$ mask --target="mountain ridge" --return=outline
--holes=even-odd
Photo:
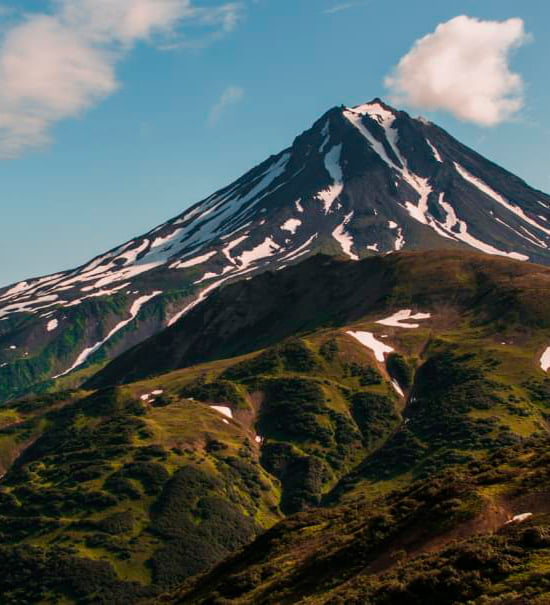
[[[464,318],[474,311],[480,323],[501,323],[503,334],[515,328],[515,313],[525,317],[525,330],[528,326],[547,327],[548,304],[542,299],[550,282],[550,268],[471,253],[444,251],[426,252],[404,252],[387,256],[377,256],[353,263],[348,259],[317,255],[283,271],[265,272],[254,278],[223,287],[172,326],[119,356],[83,385],[88,388],[105,388],[208,361],[247,353],[293,335],[302,335],[322,327],[335,327],[387,308],[389,301],[397,310],[409,306],[422,307],[429,311],[436,307],[455,308]],[[279,316],[282,308],[286,309],[283,317]]]

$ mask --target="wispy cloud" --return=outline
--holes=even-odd
[[[348,10],[355,7],[364,5],[368,4],[368,1],[358,1],[354,2],[346,2],[338,4],[323,10],[322,13],[328,15],[334,14]]]
[[[244,89],[238,86],[233,85],[226,88],[212,108],[208,117],[208,124],[211,126],[215,126],[219,121],[227,108],[240,102],[244,99],[245,93]]]
[[[120,85],[116,76],[116,66],[136,44],[142,42],[160,46],[167,41],[175,43],[183,37],[181,26],[187,23],[205,28],[208,34],[232,31],[235,27],[241,15],[241,4],[233,2],[207,8],[197,8],[191,0],[51,0],[50,11],[24,14],[17,19],[12,17],[0,26],[0,158],[16,157],[26,149],[40,147],[49,142],[51,128],[61,120],[77,117],[117,90]]]
[[[451,113],[461,120],[470,121],[483,126],[493,126],[514,116],[523,106],[523,82],[520,75],[511,71],[509,63],[510,52],[531,39],[525,32],[523,20],[518,18],[501,21],[484,21],[466,16],[459,16],[437,26],[435,31],[416,41],[412,48],[399,62],[392,75],[386,78],[386,85],[396,102],[430,110],[442,109]]]

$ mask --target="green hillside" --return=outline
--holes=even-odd
[[[503,449],[487,458],[413,483],[382,498],[353,498],[345,505],[302,513],[286,520],[262,536],[240,554],[226,562],[204,577],[176,592],[153,602],[179,604],[274,604],[419,605],[424,603],[493,605],[510,604],[547,605],[550,591],[550,483],[548,442],[548,438],[527,440],[521,446]],[[526,521],[507,523],[514,515],[533,513]]]
[[[541,354],[550,344],[550,269],[486,257],[450,255],[408,254],[353,263],[317,257],[290,269],[222,289],[157,340],[141,345],[89,381],[85,390],[61,391],[3,403],[0,409],[0,560],[7,572],[0,579],[0,603],[84,603],[125,604],[151,601],[193,603],[453,603],[482,598],[479,605],[508,603],[499,596],[533,587],[533,603],[542,603],[548,567],[548,438],[550,414],[550,379],[540,366]],[[504,525],[514,514],[534,513],[524,524]],[[118,385],[101,384],[119,368]],[[143,374],[152,373],[129,383],[127,369]],[[185,362],[203,356],[204,363]]]

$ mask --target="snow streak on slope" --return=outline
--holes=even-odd
[[[369,143],[373,149],[391,170],[395,171],[419,195],[416,204],[406,200],[404,207],[414,220],[431,228],[439,235],[445,238],[465,243],[485,253],[503,256],[524,261],[529,260],[529,256],[515,252],[506,252],[476,238],[469,233],[466,222],[458,218],[453,207],[442,200],[444,194],[439,193],[439,205],[447,211],[447,218],[443,224],[429,213],[429,197],[434,191],[428,180],[413,173],[409,168],[398,147],[398,133],[394,126],[396,117],[394,113],[384,108],[378,102],[344,110],[344,115],[357,129]],[[522,209],[510,203],[484,183],[469,173],[460,164],[454,163],[455,168],[462,177],[503,206],[540,231],[550,234],[550,230],[528,217]],[[383,144],[368,130],[363,121],[365,115],[374,120],[383,128],[387,143],[400,164],[391,159]],[[405,245],[402,229],[394,245],[395,250],[399,250]],[[426,137],[426,142],[429,146],[436,160],[442,162],[440,154],[431,142]],[[538,239],[538,247],[547,247],[545,243]],[[528,236],[536,237],[527,231]]]
[[[362,135],[369,143],[373,149],[388,166],[398,172],[401,172],[401,167],[397,166],[389,157],[383,144],[375,138],[363,123],[363,117],[367,112],[359,111],[368,106],[362,106],[362,108],[352,109],[348,109],[344,111],[344,115],[348,120]]]
[[[431,142],[429,139],[425,139],[428,144],[437,162],[442,163],[443,163],[443,160],[440,154],[436,148]]]
[[[179,261],[172,264],[169,268],[176,269],[182,269],[189,268],[196,265],[202,264],[204,263],[217,254],[217,251],[213,251],[208,253],[191,259],[186,261]]]
[[[243,252],[241,256],[237,259],[242,270],[248,267],[252,264],[268,256],[275,254],[281,247],[270,238],[266,238],[262,243],[251,250]]]
[[[529,217],[525,213],[519,206],[511,203],[481,180],[470,173],[462,166],[455,162],[454,165],[458,173],[468,182],[473,185],[484,194],[490,197],[502,206],[530,225],[550,237],[550,230]]]
[[[204,263],[213,258],[217,252],[212,250],[196,255],[201,245],[209,244],[217,237],[221,237],[230,228],[237,230],[244,214],[275,190],[271,187],[285,171],[290,155],[287,151],[272,161],[266,169],[252,180],[252,185],[241,194],[236,191],[238,184],[220,194],[213,196],[184,214],[182,218],[161,225],[142,238],[131,241],[106,254],[100,256],[77,270],[17,284],[2,295],[0,301],[7,303],[0,310],[0,318],[15,313],[27,312],[32,313],[58,306],[74,306],[91,297],[110,295],[125,287],[127,283],[104,289],[122,281],[129,282],[144,273],[168,264],[171,269],[183,269]],[[65,299],[58,293],[71,291],[69,298]],[[74,296],[78,289],[87,294]],[[17,300],[11,305],[11,299]]]
[[[447,213],[446,219],[444,227],[458,239],[471,246],[483,252],[488,254],[508,257],[517,260],[525,261],[530,260],[528,256],[519,253],[511,252],[511,253],[500,250],[476,238],[469,233],[466,223],[458,218],[452,205],[445,202],[443,192],[439,197],[439,204]]]
[[[406,396],[405,395],[402,389],[396,380],[391,380],[391,383],[394,389],[400,396],[404,398]]]
[[[231,408],[230,408],[226,406],[221,406],[211,405],[210,408],[231,419],[233,418],[233,414]]]
[[[443,237],[450,237],[440,227],[435,219],[428,214],[428,199],[433,190],[427,179],[419,176],[410,171],[398,147],[398,131],[393,127],[396,116],[390,111],[384,108],[378,103],[362,105],[357,108],[344,110],[344,115],[357,129],[369,143],[373,149],[386,164],[391,169],[397,172],[402,178],[417,194],[419,199],[415,205],[409,201],[405,202],[404,206],[412,218],[421,223],[429,226]],[[368,116],[381,126],[384,132],[386,140],[394,155],[398,159],[399,164],[395,163],[388,154],[384,146],[368,129],[363,122],[363,116]],[[399,250],[405,244],[401,233],[394,249]]]
[[[343,179],[343,172],[340,164],[342,148],[342,144],[340,144],[331,148],[331,149],[325,156],[325,167],[333,182],[333,184],[326,189],[319,192],[318,197],[323,201],[325,214],[328,214],[331,209],[334,202],[341,194],[344,188]]]
[[[385,359],[385,355],[394,352],[393,348],[376,339],[372,332],[356,331],[348,331],[347,334],[348,334],[357,340],[364,346],[372,350],[376,358],[379,362],[383,363]]]
[[[133,302],[130,308],[130,317],[118,323],[107,335],[107,336],[93,346],[85,348],[79,355],[71,367],[62,373],[54,377],[54,379],[68,374],[78,367],[84,364],[89,357],[98,350],[113,337],[113,336],[137,317],[142,307],[149,301],[162,293],[161,291],[156,291],[151,294],[140,297]]]
[[[353,216],[353,211],[344,217],[343,222],[331,233],[334,238],[340,245],[345,254],[353,260],[359,260],[358,256],[352,252],[352,248],[354,244],[353,239],[350,234],[346,232],[346,227],[351,220]]]
[[[398,251],[404,248],[406,242],[403,234],[403,230],[402,228],[398,228],[398,234],[396,240],[395,238],[394,247],[395,251]]]

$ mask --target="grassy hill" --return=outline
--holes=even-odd
[[[550,379],[540,366],[541,353],[550,343],[550,269],[482,256],[408,254],[352,263],[318,257],[298,266],[223,289],[160,337],[132,351],[79,389],[3,403],[0,411],[0,563],[9,571],[0,578],[1,603],[134,603],[157,599],[187,603],[395,603],[454,602],[444,586],[450,577],[470,595],[501,594],[537,584],[522,573],[547,574],[548,435],[550,414]],[[526,512],[537,513],[525,525],[503,526],[509,517]],[[384,357],[357,336],[367,334],[388,350]],[[177,586],[200,573],[211,573],[173,592]],[[405,308],[414,319],[394,319]]]
[[[353,497],[344,505],[301,513],[284,521],[258,539],[240,554],[222,564],[207,575],[154,602],[179,604],[293,604],[322,605],[335,604],[418,605],[422,603],[453,604],[547,604],[550,591],[550,484],[548,442],[548,438],[528,440],[518,447],[504,449],[481,461],[472,462],[462,468],[439,473],[380,498]],[[508,523],[513,516],[532,513],[525,521]]]

